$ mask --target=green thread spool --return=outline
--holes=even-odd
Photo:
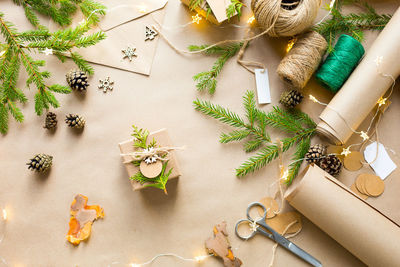
[[[342,34],[339,38],[334,48],[334,50],[327,58],[316,74],[317,80],[325,87],[329,90],[335,93],[339,90],[355,68],[362,57],[364,55],[365,51],[361,43],[352,37],[348,35]]]

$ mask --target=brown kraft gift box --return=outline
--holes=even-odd
[[[172,147],[172,142],[170,138],[166,129],[161,129],[150,133],[146,141],[149,143],[154,139],[159,147]],[[170,151],[168,164],[166,170],[167,173],[173,167],[170,177],[169,175],[169,180],[171,180],[179,177],[181,174],[176,157],[175,153],[174,151]],[[130,139],[119,144],[121,154],[126,154],[134,152],[133,139]],[[128,173],[129,177],[131,177],[139,171],[139,167],[138,167],[131,163],[124,163],[125,167]],[[145,186],[136,181],[130,180],[132,187],[134,191],[143,189]],[[121,156],[123,161],[124,162],[130,160],[130,156]]]

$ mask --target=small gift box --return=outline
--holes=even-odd
[[[228,20],[227,11],[228,7],[232,4],[231,0],[203,0],[200,5],[197,6],[192,9],[197,12],[197,13],[205,18],[209,21],[217,25],[219,25],[225,21]],[[181,2],[190,8],[192,8],[190,4],[191,0],[181,0]],[[238,13],[234,12],[234,16]],[[211,12],[210,12],[206,10],[211,10]]]
[[[150,133],[147,138],[146,144],[148,145],[155,141],[157,145],[156,149],[160,149],[164,151],[168,151],[167,159],[164,163],[166,164],[165,173],[169,173],[168,181],[179,177],[181,174],[176,157],[174,150],[176,148],[172,148],[172,143],[166,129],[162,129],[157,131]],[[142,171],[142,166],[138,166],[138,164],[134,164],[135,159],[132,154],[141,150],[134,147],[134,139],[130,139],[119,144],[120,149],[122,158],[128,174],[130,178]],[[143,189],[145,187],[152,183],[151,182],[141,183],[138,181],[131,179],[131,184],[134,191]],[[148,166],[151,167],[147,170],[151,173],[153,172],[155,167],[157,170],[157,163],[149,163]],[[145,159],[140,164],[147,168]]]

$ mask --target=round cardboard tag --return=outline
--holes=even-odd
[[[266,197],[262,199],[259,202],[264,205],[264,206],[267,210],[266,217],[268,219],[274,217],[279,210],[279,206],[275,199],[274,199],[270,197]],[[259,210],[260,216],[263,216],[263,210],[260,208]]]
[[[140,164],[140,171],[145,177],[150,178],[154,178],[158,176],[161,173],[163,165],[161,161],[159,160],[158,160],[154,163],[148,164],[144,161],[143,160]]]
[[[378,176],[370,174],[367,177],[364,184],[365,184],[365,188],[368,194],[376,197],[382,194],[384,190],[385,186],[384,181]]]
[[[357,151],[352,151],[349,155],[344,158],[344,166],[347,170],[352,171],[356,171],[362,168],[362,161],[363,157],[361,153]]]

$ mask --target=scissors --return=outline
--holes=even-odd
[[[243,219],[238,221],[235,227],[235,232],[238,237],[243,240],[247,240],[253,237],[257,234],[261,234],[273,240],[288,250],[313,266],[322,267],[321,262],[281,235],[274,230],[266,223],[267,210],[261,203],[255,202],[249,205],[246,212],[247,214],[247,219]],[[262,218],[253,219],[250,214],[250,210],[256,207],[261,207],[264,213]],[[241,235],[239,230],[239,226],[245,223],[250,227],[251,233],[246,236]]]

